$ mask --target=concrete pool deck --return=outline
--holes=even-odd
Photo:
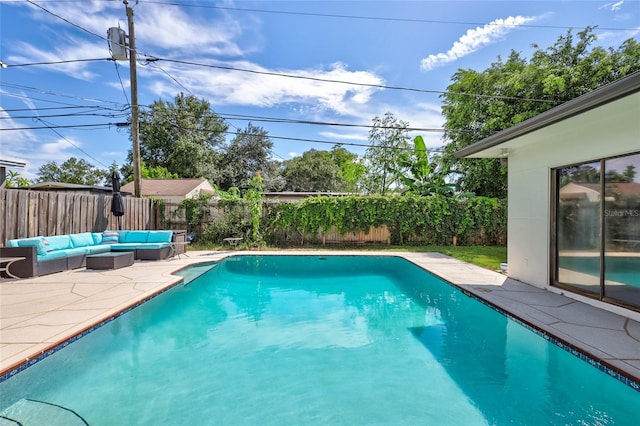
[[[190,251],[187,256],[160,261],[139,261],[128,267],[115,270],[88,270],[84,268],[33,278],[18,280],[2,279],[0,283],[0,372],[2,376],[21,368],[64,342],[123,311],[182,281],[179,270],[193,264],[220,260],[231,255],[257,254],[316,255],[381,255],[402,257],[460,287],[465,291],[503,310],[524,323],[544,331],[566,345],[592,357],[620,375],[640,383],[640,314],[630,311],[625,315],[616,314],[551,291],[537,288],[508,278],[503,274],[466,263],[438,253],[415,253],[287,250],[283,251]]]

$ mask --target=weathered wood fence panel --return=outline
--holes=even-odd
[[[352,243],[363,244],[367,243],[386,244],[390,244],[391,237],[386,224],[379,227],[371,227],[368,232],[361,231],[357,232],[347,232],[342,235],[338,232],[337,228],[333,227],[325,232],[319,232],[319,240],[321,240],[323,245],[330,243]]]
[[[4,245],[10,239],[36,236],[59,235],[84,232],[101,232],[107,229],[122,229],[135,230],[158,229],[157,203],[149,199],[124,197],[125,215],[121,217],[119,225],[117,218],[111,214],[112,195],[93,195],[12,189],[0,189],[0,245]]]

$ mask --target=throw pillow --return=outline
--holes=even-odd
[[[104,231],[102,235],[102,240],[101,244],[114,244],[119,242],[119,232],[117,231]]]

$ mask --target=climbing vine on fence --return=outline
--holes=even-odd
[[[437,195],[423,197],[413,196],[380,196],[310,197],[298,203],[287,203],[270,206],[265,219],[266,228],[271,234],[282,233],[313,236],[336,228],[340,234],[362,231],[369,232],[370,228],[384,225],[389,229],[392,244],[400,244],[422,242],[432,244],[449,244],[455,239],[460,244],[501,244],[505,243],[506,227],[506,201],[482,197],[462,199]]]

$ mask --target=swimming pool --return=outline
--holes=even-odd
[[[640,416],[639,393],[405,260],[393,257],[235,256],[220,263],[185,286],[177,286],[98,329],[0,385],[0,414],[12,413],[24,405],[21,400],[42,401],[72,410],[90,425],[133,424],[476,424],[630,424]]]

